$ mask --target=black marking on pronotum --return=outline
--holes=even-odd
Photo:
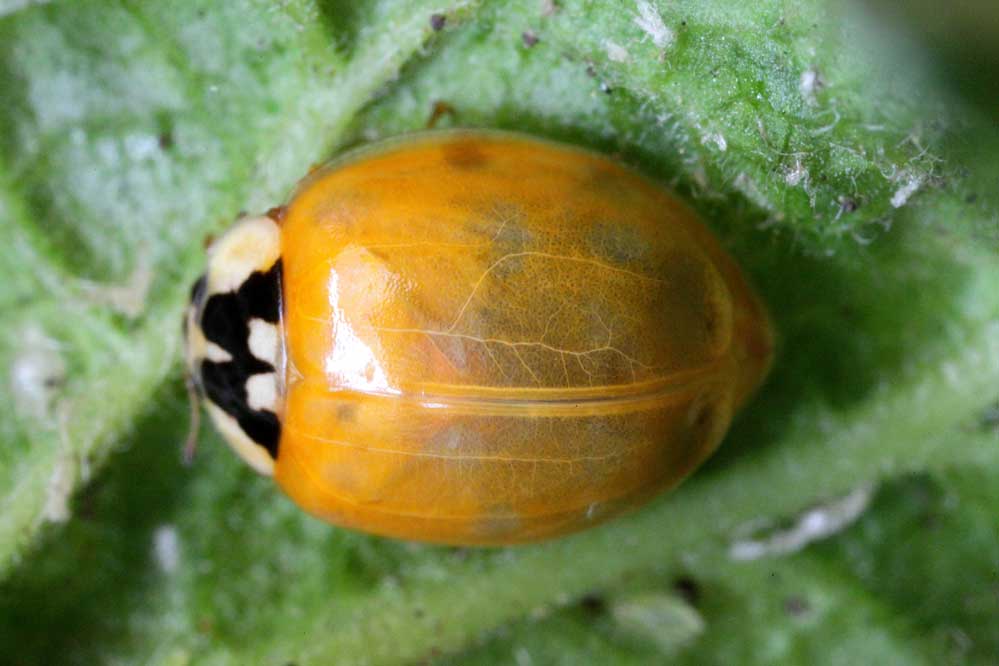
[[[200,365],[200,379],[205,395],[223,411],[233,417],[248,437],[267,450],[273,459],[277,458],[281,426],[276,414],[269,410],[254,410],[249,407],[246,389],[247,380],[253,375],[276,372],[273,365],[254,356],[249,349],[249,320],[257,318],[276,325],[279,321],[281,276],[281,261],[279,260],[266,272],[253,272],[236,291],[214,294],[205,302],[200,321],[206,339],[216,344],[231,355],[232,359],[221,363],[204,359]],[[192,298],[197,294],[197,283],[192,293]]]

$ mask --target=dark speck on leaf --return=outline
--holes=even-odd
[[[975,203],[977,201],[978,197],[977,193],[972,193],[967,195],[966,200],[965,198],[966,203],[971,204]]]
[[[443,29],[446,23],[446,16],[442,14],[433,14],[430,18],[430,24],[432,28],[435,32],[439,31]]]
[[[809,611],[809,605],[805,599],[797,596],[791,596],[786,599],[784,603],[784,609],[787,614],[793,617],[799,617],[805,614]]]
[[[982,428],[987,431],[995,430],[999,430],[999,401],[997,401],[985,409],[980,419]]]
[[[924,529],[932,531],[938,530],[941,526],[941,517],[938,512],[930,511],[926,511],[920,518],[919,524]]]
[[[673,591],[691,606],[696,607],[700,600],[701,596],[701,585],[694,579],[687,576],[683,576],[673,580]]]
[[[580,603],[581,608],[588,613],[595,615],[603,614],[606,610],[606,601],[602,596],[595,594],[587,594],[581,598]]]
[[[522,40],[524,45],[528,48],[532,47],[538,43],[539,39],[536,34],[531,31],[525,31],[522,35]]]
[[[841,211],[844,213],[851,213],[857,210],[859,206],[858,202],[854,199],[850,197],[840,197],[840,203]]]
[[[173,147],[174,143],[174,138],[172,133],[168,131],[164,131],[159,135],[158,140],[158,144],[161,150],[168,150]]]

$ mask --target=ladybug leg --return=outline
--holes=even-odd
[[[427,122],[426,129],[434,129],[439,121],[445,116],[450,116],[453,121],[457,117],[457,113],[454,107],[445,101],[438,100],[435,101],[430,115]]]

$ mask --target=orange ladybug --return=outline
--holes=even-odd
[[[639,505],[681,481],[717,447],[736,411],[761,383],[772,361],[773,335],[767,315],[737,266],[685,205],[644,178],[596,153],[497,131],[431,132],[354,151],[307,176],[280,214],[243,219],[209,247],[207,271],[194,286],[186,319],[187,369],[217,428],[232,447],[259,472],[270,475],[304,510],[337,525],[398,538],[454,544],[499,545],[543,539],[586,528]]]

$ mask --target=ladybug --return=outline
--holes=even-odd
[[[194,284],[186,317],[186,364],[190,376],[220,434],[258,472],[272,476],[287,495],[308,512],[337,525],[396,538],[464,545],[499,545],[539,540],[583,529],[640,505],[681,481],[718,446],[735,412],[763,381],[772,360],[773,333],[766,311],[735,263],[685,205],[641,176],[595,153],[513,134],[478,131],[427,132],[351,152],[305,177],[286,206],[259,217],[243,218],[209,247],[206,273]]]

